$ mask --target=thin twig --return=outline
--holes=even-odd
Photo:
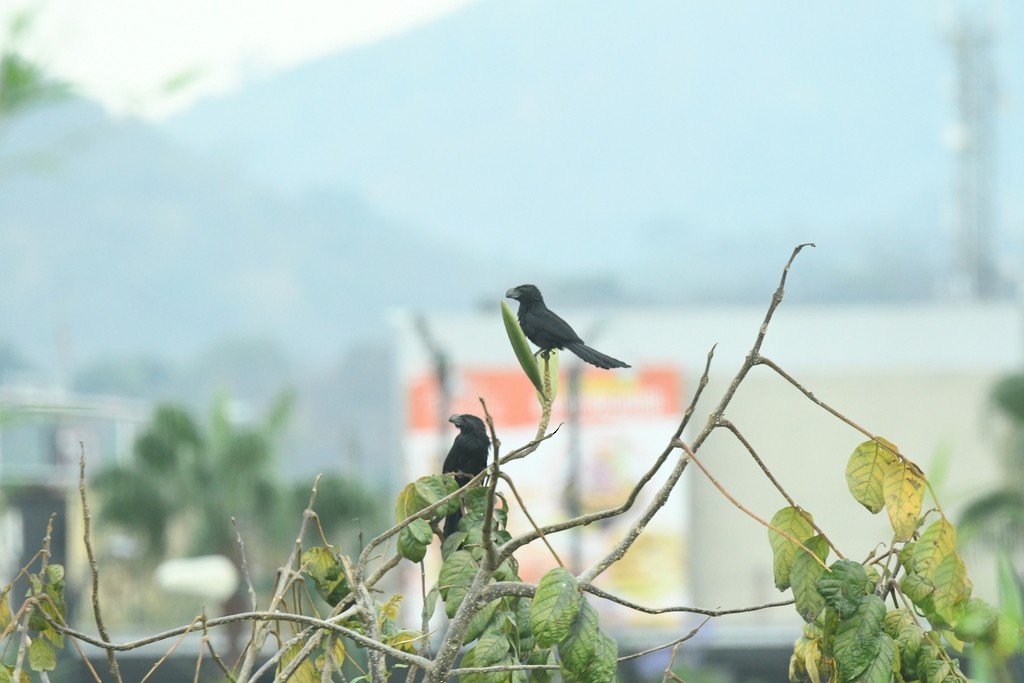
[[[255,620],[269,622],[287,622],[300,624],[307,627],[327,630],[346,637],[365,647],[378,649],[391,657],[412,665],[423,667],[431,664],[427,659],[372,640],[359,632],[337,623],[353,617],[357,610],[351,610],[325,620],[294,613],[277,611],[244,612],[226,616],[208,619],[205,624],[209,627],[215,627],[239,621]],[[157,642],[180,636],[195,630],[195,622],[140,639],[119,644],[101,640],[82,632],[50,620],[46,614],[40,614],[55,630],[70,637],[100,648],[118,651],[129,651]]]
[[[686,683],[672,671],[678,651],[679,647],[682,643],[678,643],[673,647],[669,661],[665,669],[661,683],[669,683],[670,679],[674,683]]]
[[[236,679],[231,672],[214,647],[209,634],[207,626],[207,618],[205,612],[201,616],[201,624],[204,636],[203,640],[213,659],[220,669],[226,678],[231,683],[235,683]]]
[[[770,471],[753,447],[733,423],[725,417],[719,420],[720,426],[728,430],[736,437],[759,466],[765,475],[793,508],[802,509],[786,491]],[[838,549],[819,526],[811,519],[807,519],[812,527],[826,542],[841,560],[846,558]]]
[[[563,522],[539,528],[534,525],[535,532],[527,533],[511,540],[501,548],[501,559],[504,560],[520,547],[546,535],[590,524],[597,521],[620,515],[632,508],[634,503],[645,486],[656,474],[675,448],[674,444],[685,429],[708,382],[711,364],[714,356],[715,346],[708,351],[706,363],[695,393],[681,421],[668,444],[652,465],[641,477],[631,490],[623,503],[616,507],[581,515]]]
[[[169,650],[165,653],[154,663],[146,674],[139,683],[145,683],[160,666],[170,657],[189,634],[195,630],[196,621],[195,619],[172,645]],[[199,651],[202,651],[200,647]]]
[[[99,573],[91,541],[91,516],[87,500],[85,481],[86,460],[84,446],[84,442],[80,442],[80,467],[79,488],[84,524],[83,535],[91,576],[91,598],[94,617],[98,632],[103,640],[109,640],[109,636],[102,617],[99,596]],[[119,669],[119,665],[113,652],[108,650],[106,654],[111,673],[115,681],[122,681]]]
[[[537,450],[540,444],[556,435],[562,426],[561,423],[551,431],[540,437],[535,439],[521,447],[512,451],[501,458],[499,462],[503,465],[511,461],[523,458]]]
[[[681,637],[664,644],[660,645],[632,654],[619,657],[616,661],[621,662],[639,658],[644,656],[667,648],[676,646],[696,636],[702,627],[707,624],[711,617],[707,617],[697,626],[685,635]]]
[[[790,534],[766,521],[745,507],[722,486],[696,457],[692,451],[685,443],[680,441],[680,448],[684,449],[691,460],[697,465],[716,488],[736,507],[753,519],[764,526],[783,536],[801,548],[825,569],[830,570],[823,560],[801,542]]]
[[[550,543],[529,512],[524,500],[519,493],[511,477],[507,473],[503,472],[499,476],[508,484],[514,496],[519,504],[520,509],[526,517],[537,535],[547,548],[560,567],[564,567],[564,564]]]
[[[500,441],[497,436],[492,418],[488,410],[484,398],[479,398],[491,434],[492,450],[492,460],[488,472],[487,505],[485,510],[484,523],[482,531],[482,543],[487,557],[487,568],[490,572],[497,568],[500,564],[493,540],[493,526],[497,484],[500,475],[499,462]]]
[[[656,608],[642,605],[616,596],[590,584],[583,588],[586,592],[637,611],[650,614],[678,613],[676,612],[698,614],[710,617],[718,617],[727,615],[745,613],[786,606],[794,604],[793,599],[737,608],[723,609],[713,609],[684,606],[672,606]]]
[[[318,474],[315,479],[307,506],[303,514],[298,533],[290,554],[284,566],[279,569],[276,588],[267,609],[271,613],[275,613],[292,583],[297,577],[292,571],[301,554],[302,542],[309,520],[313,514],[313,507],[317,494],[317,487],[322,476]],[[257,655],[261,651],[269,633],[270,622],[264,622],[254,629],[255,634],[246,647],[241,667],[238,676],[238,680],[246,680],[252,670]]]
[[[758,356],[757,364],[769,367],[803,394],[815,404],[846,424],[870,439],[886,450],[902,460],[912,462],[893,445],[887,442],[852,420],[827,403],[821,400],[773,361],[763,356]],[[925,483],[935,502],[936,508],[942,517],[946,518],[939,501],[927,478]]]

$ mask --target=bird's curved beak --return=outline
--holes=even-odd
[[[512,288],[507,290],[505,296],[506,298],[510,298],[515,299],[518,294],[518,288]]]
[[[462,420],[461,415],[457,414],[454,414],[449,417],[448,421],[457,427],[461,426]]]

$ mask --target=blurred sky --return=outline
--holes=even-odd
[[[56,320],[74,333],[76,358],[126,351],[186,355],[222,336],[272,330],[309,359],[334,355],[370,315],[382,325],[384,310],[470,307],[524,281],[538,282],[559,301],[686,305],[758,300],[777,282],[778,267],[796,243],[813,240],[821,247],[801,267],[813,285],[792,293],[790,301],[919,301],[944,295],[956,246],[951,228],[956,159],[947,134],[956,119],[956,65],[950,39],[958,3],[930,0],[901,3],[716,3],[676,0],[592,4],[587,0],[396,0],[372,2],[197,0],[0,0],[0,26],[19,9],[32,8],[36,20],[16,46],[90,98],[68,113],[40,111],[14,123],[3,141],[8,159],[58,146],[61,162],[0,182],[0,315],[28,322],[7,333],[23,349],[45,349]],[[1000,270],[1017,277],[1022,249],[1024,161],[1024,15],[1019,4],[964,0],[962,6],[994,27],[994,257]],[[84,125],[99,132],[78,147],[59,147]],[[115,113],[144,115],[151,121],[104,117],[92,101]]]
[[[46,0],[42,1],[6,0],[0,3],[0,26],[5,26],[15,14],[27,10],[36,18],[23,43],[24,51],[54,73],[75,84],[81,92],[115,111],[157,118],[185,109],[201,97],[227,92],[239,84],[342,49],[364,45],[438,17],[467,4],[473,0],[389,0],[382,2],[343,0]],[[182,85],[169,94],[165,86],[176,83]]]

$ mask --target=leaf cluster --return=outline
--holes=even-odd
[[[34,672],[49,672],[56,668],[58,651],[64,647],[65,636],[57,627],[66,624],[68,606],[65,597],[65,584],[64,567],[59,564],[48,564],[37,573],[26,573],[29,585],[25,601],[17,614],[12,614],[10,599],[11,584],[4,588],[0,594],[0,643],[12,644],[8,637],[18,625],[20,620],[27,618],[25,636],[28,642],[26,654],[28,667]],[[19,683],[27,683],[32,680],[27,672],[18,669],[20,664],[11,665],[0,662],[0,683],[14,680],[17,673]]]
[[[929,513],[921,513],[927,481],[919,467],[900,454],[895,445],[880,438],[861,443],[849,458],[846,473],[850,494],[874,515],[885,508],[894,534],[889,551],[862,564],[842,558],[825,567],[830,551],[828,540],[817,531],[810,513],[790,505],[774,515],[768,541],[773,548],[775,583],[780,590],[792,589],[797,611],[807,623],[795,646],[790,666],[790,680],[820,683],[826,681],[951,683],[967,681],[955,660],[948,655],[944,643],[962,651],[965,642],[995,647],[1000,653],[1019,652],[1024,646],[1024,632],[1020,621],[1009,618],[979,599],[973,598],[965,564],[957,552],[955,527],[942,515],[922,530]],[[885,599],[892,598],[892,607],[887,609]]]

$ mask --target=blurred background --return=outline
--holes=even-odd
[[[752,340],[786,258],[798,242],[818,244],[797,261],[780,319],[780,358],[804,367],[850,416],[878,415],[874,426],[912,404],[915,428],[896,418],[886,435],[922,462],[965,463],[951,495],[963,507],[1001,481],[999,455],[1017,453],[1014,427],[995,427],[991,387],[1020,368],[1024,347],[1018,306],[1024,211],[1024,9],[1002,2],[749,3],[417,0],[396,3],[74,0],[0,3],[0,426],[0,579],[9,580],[39,546],[48,513],[76,488],[80,442],[93,472],[141,470],[147,434],[169,451],[202,453],[237,474],[234,436],[265,451],[258,486],[287,488],[290,502],[322,471],[354,487],[339,494],[338,519],[362,518],[367,533],[388,519],[392,493],[423,465],[411,453],[443,454],[453,434],[411,418],[413,408],[441,411],[476,399],[460,374],[507,363],[496,306],[508,287],[531,281],[598,349],[677,378],[672,411],[686,404],[711,343],[737,351],[719,370],[729,374]],[[680,592],[695,601],[761,599],[771,567],[731,594],[692,567]],[[110,537],[105,553],[131,562],[147,547],[131,535]],[[167,555],[217,552],[217,543],[193,549],[168,521]],[[696,490],[680,503],[679,524],[688,530],[705,505]],[[432,399],[416,404],[414,384],[433,378]],[[858,440],[848,433],[839,443],[835,471]],[[739,641],[750,645],[769,632],[748,624]],[[717,542],[695,529],[685,545]],[[772,645],[797,637],[787,621]],[[821,458],[809,430],[805,455]],[[899,387],[879,402],[879,382]],[[382,518],[364,508],[379,495]]]

